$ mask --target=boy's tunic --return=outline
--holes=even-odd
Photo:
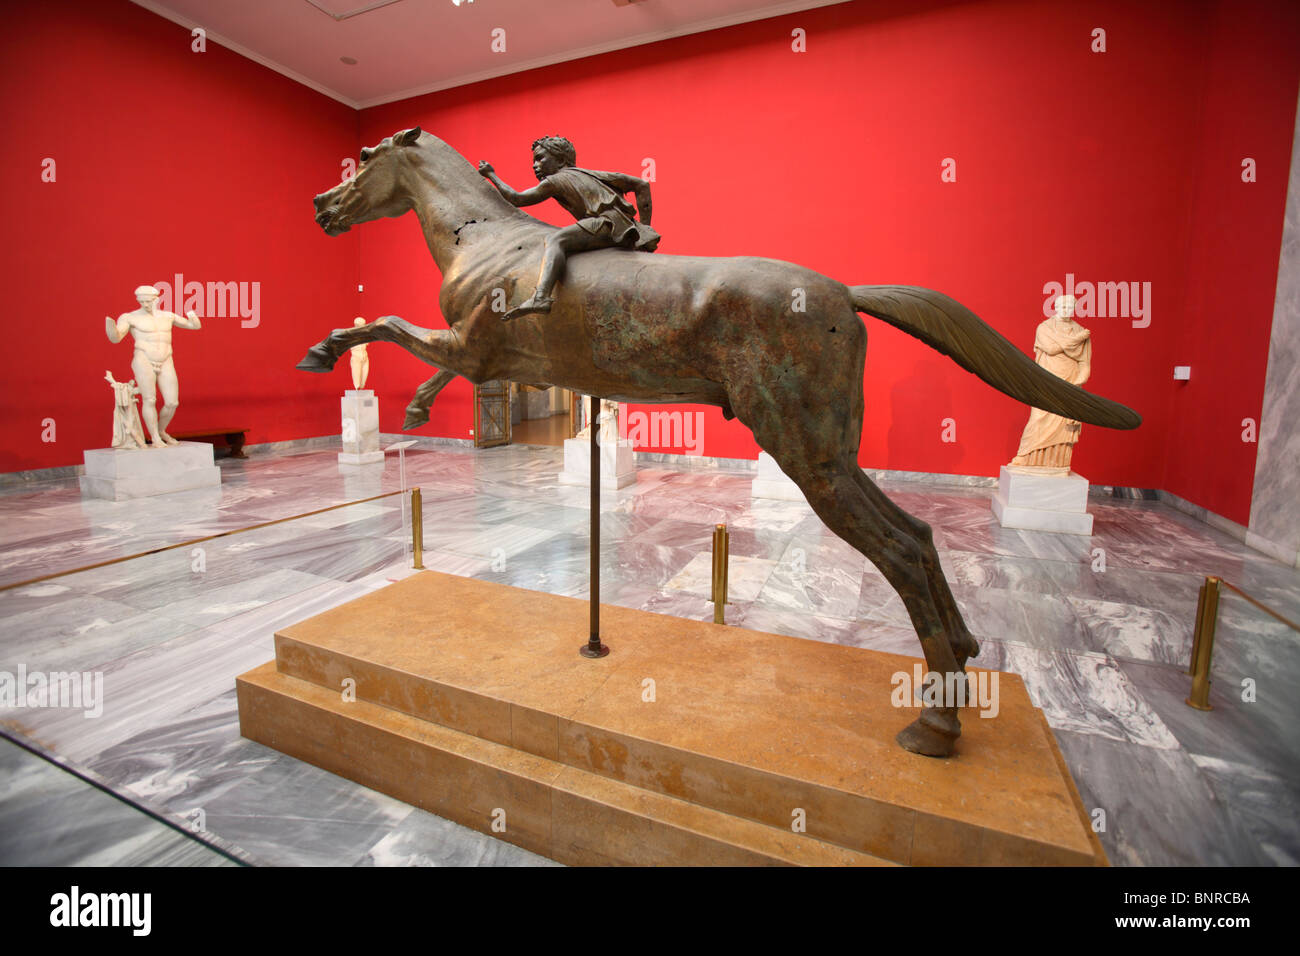
[[[553,198],[574,217],[581,228],[594,235],[608,234],[613,244],[642,251],[653,251],[662,237],[651,228],[636,219],[636,208],[618,191],[618,183],[613,174],[574,167],[564,167],[545,179],[553,191]]]

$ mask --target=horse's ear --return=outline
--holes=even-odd
[[[415,145],[422,133],[422,129],[418,126],[413,128],[405,130],[398,134],[395,138],[396,145],[404,147]]]

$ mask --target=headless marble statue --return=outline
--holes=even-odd
[[[360,390],[364,388],[368,377],[369,363],[366,343],[350,348],[350,360],[352,381],[354,390]],[[354,320],[354,327],[358,328],[366,324],[364,318],[357,316]]]
[[[1037,364],[1072,384],[1082,386],[1090,376],[1091,348],[1090,331],[1074,321],[1075,297],[1066,295],[1056,298],[1054,317],[1044,320],[1037,328],[1034,347]],[[1034,407],[1023,433],[1017,453],[1009,465],[1036,470],[1044,474],[1069,474],[1073,447],[1079,440],[1081,425],[1079,421],[1066,418]]]
[[[112,447],[125,449],[134,448],[143,448],[146,444],[139,414],[135,399],[141,392],[134,380],[124,383],[116,381],[109,370],[105,372],[105,380],[114,388],[115,400]]]
[[[618,426],[618,402],[602,399],[597,421],[600,427],[599,440],[602,446],[615,444],[619,441]],[[585,427],[576,434],[574,438],[583,439],[588,439],[591,433],[592,423],[588,422]]]

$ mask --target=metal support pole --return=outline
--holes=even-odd
[[[714,530],[712,552],[713,557],[712,568],[712,599],[715,604],[714,623],[725,624],[725,607],[727,603],[728,586],[729,536],[725,524],[717,524]]]
[[[423,570],[422,555],[423,546],[422,523],[422,502],[421,491],[419,487],[412,489],[411,496],[412,524],[413,568],[417,570]]]
[[[1194,708],[1205,712],[1213,709],[1209,702],[1210,670],[1217,619],[1217,610],[1220,592],[1220,578],[1208,575],[1201,589],[1194,635],[1191,665],[1191,672],[1193,679],[1191,691],[1185,703]]]
[[[590,629],[589,641],[579,650],[582,657],[599,658],[608,655],[610,649],[600,641],[599,609],[600,603],[599,576],[600,475],[600,452],[598,418],[598,399],[591,395],[589,417],[591,454],[590,469]]]

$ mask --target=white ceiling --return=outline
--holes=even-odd
[[[631,0],[462,0],[458,7],[453,0],[132,0],[139,5],[190,29],[203,26],[209,42],[220,44],[348,105],[363,108],[529,69],[673,37],[839,3],[848,0]],[[492,31],[504,28],[506,52],[492,51]],[[356,65],[343,64],[341,57],[354,58]]]

